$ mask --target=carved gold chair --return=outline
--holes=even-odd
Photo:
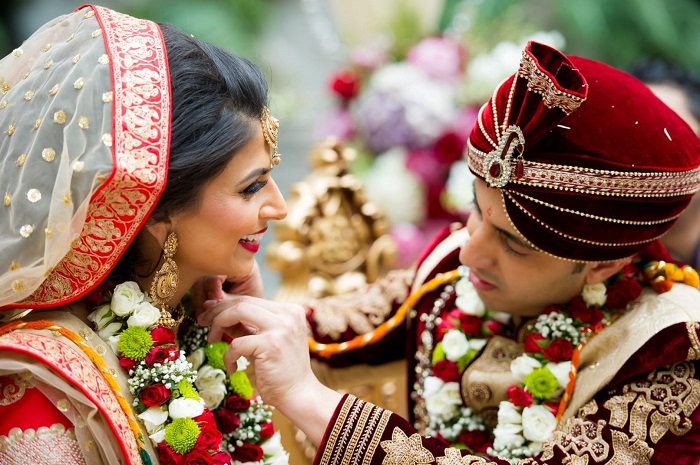
[[[304,180],[292,186],[287,198],[289,211],[286,219],[277,223],[274,230],[275,238],[266,255],[267,267],[280,273],[280,284],[274,300],[303,302],[309,299],[343,294],[373,282],[395,266],[397,255],[397,246],[388,234],[389,225],[383,214],[367,199],[360,180],[349,171],[348,167],[356,152],[331,138],[313,147],[308,155],[312,171]],[[323,383],[338,391],[351,393],[363,399],[406,416],[406,361],[391,362],[380,365],[357,365],[341,368],[334,368],[317,360],[312,360],[314,372]],[[315,454],[315,448],[298,429],[276,411],[274,421],[282,436],[283,445],[290,454],[290,464],[310,464]]]

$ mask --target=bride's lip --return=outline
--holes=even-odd
[[[249,238],[249,240],[245,240],[242,237],[239,241],[240,246],[251,253],[255,253],[259,250],[260,246],[260,242],[262,235],[268,228],[266,227],[256,232],[245,236],[243,236]],[[250,236],[261,236],[256,238]]]
[[[476,273],[472,270],[470,270],[469,277],[470,282],[472,283],[477,290],[490,290],[496,288],[496,286],[490,282],[483,279]]]

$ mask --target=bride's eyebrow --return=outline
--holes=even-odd
[[[236,185],[239,185],[244,184],[260,176],[263,176],[269,173],[272,170],[269,168],[259,168],[252,171]]]

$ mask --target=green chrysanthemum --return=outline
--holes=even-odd
[[[118,342],[118,350],[127,358],[137,361],[143,360],[153,346],[154,342],[150,334],[145,328],[135,326],[133,327],[129,327],[120,334]]]
[[[214,368],[219,369],[226,371],[223,359],[224,354],[228,348],[228,344],[224,341],[220,341],[215,343],[207,345],[204,350],[207,359],[207,363]]]
[[[252,398],[253,392],[253,388],[249,379],[245,372],[240,371],[234,373],[229,376],[229,381],[231,389],[237,394],[242,397],[248,399]]]
[[[166,443],[178,454],[185,454],[192,450],[200,433],[200,428],[196,421],[190,418],[180,418],[174,420],[166,426],[164,438]]]
[[[445,355],[442,342],[439,342],[435,347],[433,351],[432,358],[432,365],[436,364],[440,361],[444,359],[445,359]]]
[[[551,398],[558,388],[559,386],[557,378],[546,367],[542,367],[533,370],[525,379],[526,390],[536,398],[543,400]]]
[[[185,380],[181,380],[178,384],[178,388],[180,392],[180,394],[183,398],[187,398],[195,400],[201,400],[199,394],[195,387],[189,382]]]

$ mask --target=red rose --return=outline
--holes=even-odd
[[[263,424],[260,433],[261,438],[268,438],[273,436],[275,431],[273,423],[270,421]]]
[[[434,145],[434,152],[439,160],[445,164],[449,165],[462,158],[466,141],[456,133],[451,131],[443,134],[437,139]]]
[[[484,322],[484,327],[487,333],[487,334],[496,335],[502,334],[505,328],[505,325],[497,321],[493,320],[488,320]]]
[[[481,331],[482,320],[478,317],[473,315],[461,314],[459,317],[460,325],[463,332],[468,335],[475,336],[479,335]]]
[[[558,304],[552,304],[548,306],[547,306],[544,311],[543,313],[549,315],[547,314],[555,313],[553,312],[561,313],[562,309],[562,306]]]
[[[198,416],[193,418],[193,420],[208,427],[211,425],[213,426],[216,422],[213,414],[209,408],[205,408],[202,414]]]
[[[250,405],[250,400],[240,396],[236,394],[231,394],[226,400],[225,407],[232,410],[237,411],[243,411],[248,409]]]
[[[596,307],[588,307],[580,296],[577,296],[570,302],[569,309],[572,318],[580,320],[582,323],[597,324],[602,320],[604,316],[600,310]]]
[[[524,343],[524,351],[527,353],[538,353],[542,352],[543,348],[543,344],[539,343],[546,340],[541,334],[531,333],[526,336]]]
[[[199,437],[198,437],[194,447],[195,450],[206,451],[217,451],[222,440],[222,432],[220,431],[212,424],[210,427],[205,427],[207,426],[201,428]]]
[[[122,356],[118,356],[119,360],[119,364],[127,373],[132,369],[138,364],[138,362],[129,358]]]
[[[159,346],[157,347],[153,347],[146,356],[145,361],[148,366],[152,366],[156,363],[162,364],[166,361],[172,361],[177,360],[179,354],[176,348],[172,347],[167,347]]]
[[[160,406],[170,398],[171,392],[164,384],[155,384],[147,386],[141,390],[140,397],[141,401],[145,406],[150,407]]]
[[[629,303],[639,297],[643,287],[634,279],[617,281],[608,286],[607,293],[606,306],[613,309],[625,309]]]
[[[231,463],[231,458],[228,453],[227,453],[223,451],[220,451],[215,454],[212,457],[214,465],[230,465]]]
[[[236,430],[240,425],[240,419],[237,414],[233,411],[225,408],[220,408],[215,411],[214,415],[216,419],[216,424],[219,430],[224,434],[228,434]]]
[[[332,75],[330,82],[330,87],[333,92],[345,100],[349,100],[356,96],[359,91],[361,84],[360,79],[357,73],[351,70],[344,70]]]
[[[507,388],[507,395],[511,403],[519,407],[529,407],[532,403],[532,395],[526,391],[522,388],[516,385],[512,385]]]
[[[237,446],[231,455],[232,459],[245,463],[248,462],[257,462],[263,458],[263,452],[262,448],[254,444],[248,443],[244,443],[240,446]]]
[[[549,401],[551,402],[545,402],[544,405],[545,406],[549,409],[551,413],[555,416],[557,415],[559,407],[559,402],[553,402]]]
[[[213,457],[211,456],[207,450],[201,450],[196,448],[185,456],[185,465],[213,465],[214,463]]]
[[[442,360],[433,365],[433,374],[445,382],[459,381],[460,376],[457,364],[454,362],[447,360]]]
[[[175,453],[165,442],[162,442],[157,444],[157,453],[160,465],[183,465],[184,461],[184,456],[180,454]]]
[[[492,446],[490,435],[485,431],[476,430],[472,431],[468,431],[462,432],[459,436],[458,441],[469,448],[471,452],[485,454],[488,448]]]
[[[451,330],[456,329],[459,318],[461,311],[455,308],[446,313],[442,318],[440,318],[439,322],[436,326],[436,342],[441,341],[446,333]]]
[[[574,348],[572,343],[570,341],[563,339],[557,339],[553,341],[544,349],[543,354],[547,359],[553,362],[558,363],[568,360],[571,360]]]
[[[160,346],[168,344],[175,344],[175,334],[173,330],[160,326],[158,326],[151,331],[151,336],[154,342],[154,346]]]

